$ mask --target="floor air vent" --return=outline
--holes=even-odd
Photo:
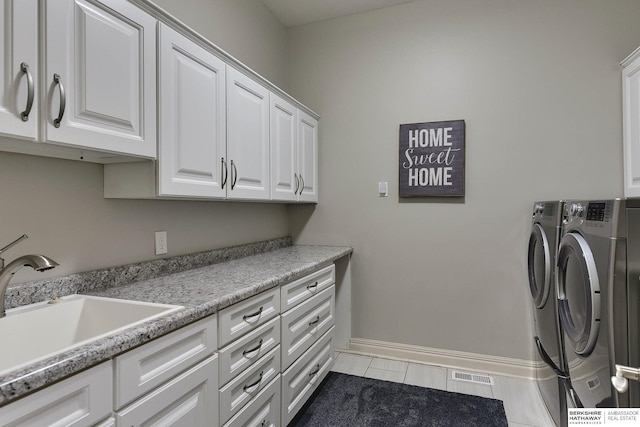
[[[478,384],[487,385],[494,385],[493,379],[491,376],[483,374],[472,373],[456,371],[452,371],[452,379],[455,380],[470,382]]]

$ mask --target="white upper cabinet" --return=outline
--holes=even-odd
[[[639,48],[622,62],[623,108],[623,141],[624,163],[624,193],[625,197],[640,197],[640,48]]]
[[[297,193],[299,184],[297,155],[298,151],[298,109],[288,102],[272,93],[270,97],[270,113],[271,185],[271,199],[282,201],[296,201],[298,197]]]
[[[226,156],[226,136],[225,63],[211,53],[165,25],[160,24],[159,69],[159,141],[158,164],[159,185],[158,194],[164,196],[225,197],[227,191],[223,187],[227,172],[221,160]]]
[[[318,120],[303,111],[299,111],[299,124],[298,128],[299,136],[299,155],[298,153],[300,183],[298,193],[298,200],[308,202],[318,202]]]
[[[249,77],[231,67],[227,67],[227,157],[224,162],[229,171],[227,197],[237,199],[268,200],[270,195],[269,180],[269,90]]]
[[[299,109],[289,102],[272,93],[270,102],[271,116],[271,199],[279,201],[294,201],[317,202],[317,120]]]
[[[100,3],[83,0],[49,0],[43,2],[45,29],[42,44],[45,54],[44,74],[41,78],[43,92],[47,94],[42,113],[45,124],[43,139],[49,142],[115,153],[151,158],[156,157],[156,19],[124,0],[105,0]]]
[[[35,140],[37,136],[38,122],[38,73],[37,27],[38,23],[37,8],[38,4],[37,0],[4,0],[0,8],[0,20],[3,24],[0,35],[0,134],[6,136],[24,138]]]

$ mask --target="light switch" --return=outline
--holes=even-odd
[[[379,197],[387,197],[388,195],[388,182],[379,182],[378,185],[378,191]]]

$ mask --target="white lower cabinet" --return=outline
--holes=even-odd
[[[0,424],[5,427],[20,427],[67,426],[72,427],[91,426],[110,416],[112,408],[112,391],[113,379],[112,362],[108,361],[87,370],[37,392],[18,401],[0,408]]]
[[[327,331],[335,324],[335,286],[333,285],[290,310],[282,314],[282,368],[283,372],[287,368],[310,347]]]
[[[281,427],[281,377],[279,373],[278,376],[267,386],[263,389],[239,412],[223,427]]]
[[[272,350],[255,363],[252,367],[246,370],[226,385],[220,389],[220,424],[224,424],[260,392],[266,385],[280,374],[280,347],[278,346]]]
[[[116,357],[115,362],[115,408],[118,409],[144,394],[150,391],[214,353],[216,349],[216,315],[201,320]]]
[[[280,288],[274,288],[251,297],[244,300],[222,310],[218,313],[219,333],[219,347],[225,346],[234,340],[259,327],[269,320],[279,315],[280,311]]]
[[[282,425],[286,426],[303,406],[332,367],[335,357],[335,268],[333,264],[281,287],[281,304],[283,311],[281,315],[282,381],[282,412],[281,417]]]
[[[214,355],[156,389],[119,412],[116,417],[117,426],[128,427],[134,427],[151,425],[158,426],[193,427],[214,425],[217,416],[216,412],[218,392],[217,388],[218,356]]]
[[[302,356],[287,369],[282,375],[282,417],[283,425],[287,425],[306,402],[330,370],[335,360],[334,327],[333,327],[324,335]]]
[[[280,315],[257,329],[232,343],[219,351],[220,361],[220,369],[219,376],[221,385],[226,384],[274,348],[280,343]]]

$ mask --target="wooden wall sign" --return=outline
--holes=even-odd
[[[436,196],[464,196],[465,166],[465,120],[433,122],[407,124],[401,124],[399,135],[399,197]]]

